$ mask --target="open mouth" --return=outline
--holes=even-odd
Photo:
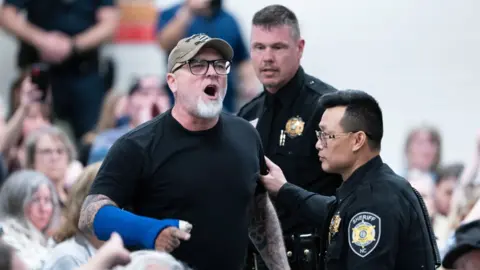
[[[218,87],[216,85],[210,84],[211,85],[207,85],[204,90],[204,93],[208,96],[212,98],[215,98],[217,95],[218,91]]]

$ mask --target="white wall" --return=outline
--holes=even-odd
[[[479,93],[480,55],[479,15],[480,1],[476,0],[410,0],[396,1],[374,0],[341,0],[335,1],[303,0],[303,6],[293,5],[301,1],[237,0],[225,0],[227,6],[240,21],[247,38],[250,30],[250,21],[254,12],[266,5],[276,3],[286,5],[294,10],[299,18],[306,43],[303,65],[308,72],[339,88],[354,88],[368,91],[378,99],[384,111],[385,133],[383,158],[395,168],[401,168],[403,164],[402,152],[405,135],[411,127],[423,122],[428,122],[438,126],[443,134],[444,144],[444,162],[465,161],[473,154],[476,132],[480,126],[476,116],[480,115]],[[125,88],[132,74],[145,73],[163,74],[164,57],[155,46],[117,45],[106,50],[115,56],[120,66],[117,88]],[[5,89],[13,75],[14,43],[0,34],[0,88]],[[168,6],[177,0],[158,0],[160,7]]]

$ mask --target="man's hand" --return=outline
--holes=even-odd
[[[192,228],[190,224],[180,221],[180,229],[175,227],[168,227],[162,230],[161,232],[157,237],[155,241],[155,249],[159,251],[171,252],[175,249],[181,244],[181,240],[185,241],[189,240],[191,236],[189,232]]]
[[[62,33],[58,32],[49,32],[42,38],[42,42],[36,47],[39,51],[40,57],[43,61],[50,63],[57,64],[62,62],[69,57],[72,52],[73,43],[70,37]]]
[[[266,175],[262,175],[261,174],[260,179],[264,186],[269,192],[273,194],[277,194],[280,189],[287,181],[280,167],[278,166],[269,159],[265,157],[267,168],[268,166],[269,173]]]

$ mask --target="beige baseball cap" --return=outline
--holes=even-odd
[[[212,48],[216,50],[227,60],[231,61],[233,57],[233,49],[225,40],[217,38],[212,38],[205,34],[196,34],[189,37],[180,40],[170,53],[168,59],[168,72],[170,72],[177,67],[182,63],[191,59],[204,47]]]

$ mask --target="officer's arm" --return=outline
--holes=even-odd
[[[335,202],[335,197],[325,196],[310,192],[290,183],[287,183],[282,186],[277,195],[276,202],[279,203],[293,213],[297,213],[301,217],[306,220],[311,224],[319,227],[323,225],[328,215],[329,210]]]
[[[39,47],[42,41],[42,37],[46,34],[44,30],[28,22],[25,18],[20,12],[24,7],[24,1],[17,1],[9,0],[5,2],[0,11],[0,23],[2,27],[9,33],[14,35],[18,38],[27,43],[35,47]]]
[[[360,202],[352,204],[347,210],[348,214],[343,231],[345,237],[342,242],[344,250],[348,250],[346,259],[348,270],[385,270],[394,269],[399,245],[400,237],[407,237],[401,234],[400,229],[402,223],[401,215],[394,205],[369,198],[363,198],[362,201],[369,200],[368,204],[363,204]],[[377,195],[381,197],[387,195]]]
[[[96,12],[96,17],[97,23],[83,32],[72,38],[76,50],[79,52],[87,51],[98,47],[102,44],[110,40],[114,35],[119,23],[119,10],[114,4],[112,0],[101,0],[100,6]]]

